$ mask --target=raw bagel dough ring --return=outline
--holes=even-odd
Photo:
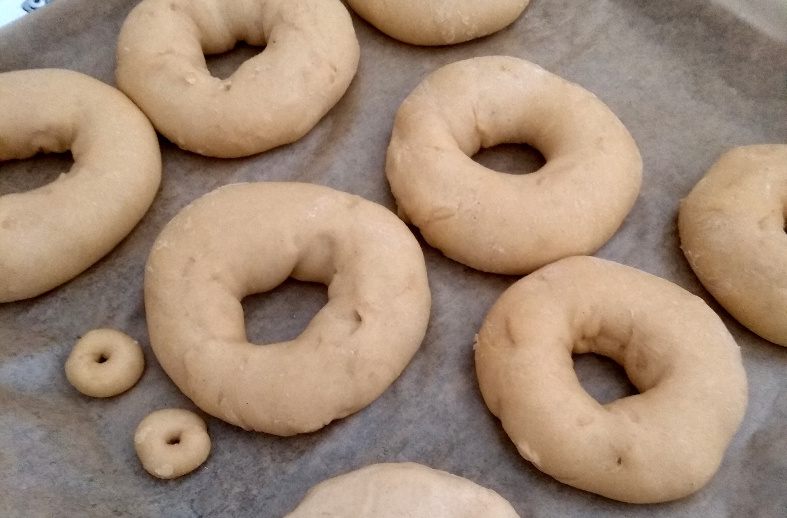
[[[530,0],[490,0],[481,2],[472,0],[348,0],[348,3],[357,14],[386,34],[394,38],[407,43],[430,46],[454,44],[467,41],[497,32],[515,21],[528,5]]]
[[[210,453],[211,443],[205,423],[197,414],[184,409],[163,409],[151,413],[142,420],[137,427],[134,437],[135,448],[145,470],[155,477],[163,479],[173,479],[191,472],[204,463]]]
[[[136,102],[162,134],[180,147],[203,155],[228,158],[247,156],[298,140],[311,130],[344,94],[356,72],[360,53],[349,13],[339,0],[145,0],[132,10],[123,25],[118,40],[116,77],[118,86]],[[216,54],[231,50],[239,40],[258,46],[267,45],[263,52],[245,62],[227,79],[214,78],[208,70],[203,53]]]
[[[569,485],[618,500],[635,503],[660,502],[680,498],[699,490],[717,471],[725,450],[742,420],[747,402],[747,385],[739,348],[719,318],[702,300],[670,282],[632,268],[590,257],[571,257],[551,264],[512,285],[496,302],[486,318],[476,341],[476,368],[482,394],[490,411],[498,417],[521,455],[540,470]],[[585,392],[577,378],[570,355],[590,352],[606,356],[621,364],[639,393],[602,405]]]
[[[387,157],[386,173],[402,217],[417,226],[429,244],[441,250],[448,257],[479,270],[496,273],[522,275],[565,256],[593,253],[615,233],[637,198],[641,183],[642,161],[635,142],[615,115],[594,95],[526,61],[510,57],[481,57],[453,63],[429,75],[404,102],[397,113]],[[487,169],[470,158],[481,149],[503,143],[527,143],[540,150],[547,162],[539,171],[525,175],[507,175]]]
[[[396,216],[381,206],[352,195],[317,185],[267,182],[224,186],[186,207],[160,234],[149,257],[145,279],[145,304],[152,347],[163,368],[183,392],[206,412],[243,428],[281,435],[313,431],[370,404],[400,375],[424,338],[431,302],[423,254],[413,234]],[[262,346],[247,343],[241,299],[250,294],[270,291],[289,277],[328,285],[328,302],[295,340]]]
[[[98,398],[111,397],[124,392],[133,387],[140,378],[144,369],[144,355],[140,346],[134,339],[119,331],[112,329],[96,329],[88,332],[76,343],[65,364],[65,370],[68,381],[82,394]]]
[[[464,478],[414,463],[386,463],[372,465],[322,482],[311,489],[296,509],[284,518],[317,518],[329,516],[336,518],[356,518],[360,517],[391,518],[407,517],[412,518],[520,518],[508,502],[497,493]]]
[[[0,196],[0,302],[9,302],[38,296],[77,276],[114,248],[134,227],[149,209],[159,185],[161,176],[161,159],[158,141],[154,130],[143,114],[119,91],[91,77],[70,70],[42,69],[0,73],[0,160],[26,159],[42,151],[60,153],[71,150],[74,162],[70,170],[52,183],[31,191]]]
[[[785,231],[785,215],[787,204],[787,145],[759,145],[736,148],[724,154],[697,184],[681,203],[678,222],[682,248],[693,270],[704,286],[730,314],[753,332],[778,345],[787,346],[787,235]]]

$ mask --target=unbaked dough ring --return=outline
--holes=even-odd
[[[116,76],[118,87],[136,102],[162,134],[180,147],[203,155],[228,158],[252,155],[298,140],[311,130],[345,93],[357,69],[360,52],[349,13],[339,0],[145,0],[132,10],[123,25],[118,39]],[[227,79],[212,77],[207,67],[204,54],[217,54],[231,50],[239,40],[266,49],[245,62]]]
[[[497,416],[521,455],[545,473],[566,484],[618,500],[635,503],[662,502],[687,496],[702,487],[718,469],[725,451],[742,420],[747,402],[747,385],[739,348],[719,318],[702,300],[670,282],[632,268],[591,257],[571,257],[551,264],[512,285],[496,302],[486,318],[476,341],[476,368],[482,394],[491,412]],[[573,369],[572,355],[590,352],[606,356],[620,364],[640,393],[601,405],[582,388]]]
[[[481,57],[450,64],[433,73],[406,99],[397,113],[387,157],[386,173],[402,217],[417,226],[429,244],[441,250],[448,257],[484,272],[521,275],[566,256],[593,253],[615,233],[637,198],[641,183],[642,161],[635,142],[615,115],[594,95],[526,61],[510,57]],[[525,175],[508,175],[488,169],[469,158],[482,149],[503,143],[527,143],[540,150],[547,162],[539,171]]]
[[[74,347],[65,364],[65,370],[68,381],[82,394],[99,398],[111,397],[124,392],[133,387],[140,378],[144,369],[144,355],[140,346],[134,339],[119,331],[105,328],[92,330],[85,334]]]
[[[313,431],[370,404],[397,378],[423,341],[431,304],[422,249],[407,227],[387,209],[356,196],[315,185],[294,183],[258,183],[225,186],[192,203],[167,225],[158,238],[149,259],[145,279],[145,304],[152,347],[164,370],[187,396],[206,412],[240,427],[281,435]],[[270,291],[289,277],[328,285],[328,302],[295,340],[262,346],[247,342],[241,299],[250,294]]]
[[[211,443],[205,423],[197,414],[184,409],[163,409],[151,413],[140,422],[135,432],[134,443],[137,454],[145,470],[155,477],[163,479],[173,479],[191,472],[204,463],[210,453]]]
[[[497,32],[515,21],[528,5],[530,0],[348,0],[348,3],[355,12],[385,34],[407,43],[430,46],[456,44]]]
[[[322,482],[311,489],[295,510],[284,518],[402,518],[518,518],[517,514],[508,502],[498,494],[464,478],[414,463],[387,463],[371,465]]]
[[[681,246],[692,268],[704,286],[729,313],[753,332],[776,344],[787,346],[787,235],[785,231],[785,215],[787,204],[787,145],[759,145],[736,148],[724,154],[697,184],[681,203],[679,217]]]
[[[45,69],[16,71],[0,74],[0,161],[29,158],[40,152],[71,152],[74,162],[70,170],[52,183],[28,192],[0,196],[0,302],[9,302],[34,297],[54,288],[78,275],[110,251],[133,229],[150,207],[160,183],[161,161],[158,141],[154,130],[143,114],[119,91],[91,77],[68,70]]]

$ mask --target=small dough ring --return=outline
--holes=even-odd
[[[42,151],[60,153],[70,150],[74,160],[73,167],[54,182],[28,192],[0,196],[0,302],[9,302],[38,296],[75,277],[108,253],[134,228],[150,207],[159,185],[161,176],[161,160],[158,139],[150,123],[134,104],[116,89],[88,76],[67,70],[45,69],[0,73],[0,161],[29,158]]]
[[[428,243],[456,261],[486,272],[521,275],[566,256],[593,253],[615,233],[637,198],[641,183],[642,161],[635,142],[615,115],[595,96],[529,62],[510,57],[482,57],[450,64],[433,73],[406,99],[397,113],[387,157],[386,173],[402,217],[417,226]],[[481,147],[488,148],[503,143],[527,143],[540,150],[547,162],[539,171],[525,175],[507,175],[486,168],[470,159]]]
[[[259,183],[225,186],[192,203],[167,225],[158,238],[149,259],[145,279],[145,304],[151,343],[159,362],[181,390],[206,412],[240,427],[280,435],[310,432],[360,409],[372,402],[400,375],[424,338],[431,301],[422,249],[408,228],[391,212],[362,198],[319,186],[295,183]],[[289,278],[328,285],[328,302],[294,341],[255,346],[247,341],[241,299],[250,294],[269,291]]]
[[[722,156],[681,203],[679,217],[679,230],[682,248],[693,270],[704,286],[731,315],[753,332],[778,345],[787,346],[787,235],[785,231],[785,215],[787,204],[787,145],[759,145],[735,148]]]
[[[73,387],[87,396],[98,397],[112,397],[127,391],[139,380],[145,367],[145,356],[136,340],[126,334],[114,329],[95,329],[85,334],[75,345],[66,361],[66,377]]]
[[[494,491],[478,485],[462,477],[414,463],[386,463],[371,465],[322,482],[311,489],[295,510],[284,518],[356,518],[363,517],[386,518],[476,518],[519,518],[509,502]]]
[[[204,463],[210,453],[211,443],[205,423],[197,414],[184,409],[163,409],[151,413],[140,422],[135,432],[134,443],[137,454],[145,470],[155,477],[163,479],[173,479],[191,472]]]
[[[349,13],[339,0],[145,0],[132,10],[123,25],[118,39],[116,76],[118,87],[136,102],[162,134],[180,147],[203,155],[228,158],[247,156],[298,140],[311,130],[345,93],[357,69],[360,51]],[[239,40],[258,46],[266,45],[264,51],[245,62],[227,79],[212,77],[207,67],[204,54],[217,54],[231,50]]]
[[[530,0],[385,0],[348,0],[348,3],[355,12],[378,29],[391,37],[410,44],[430,46],[456,44],[497,32],[515,21],[528,5]]]
[[[621,501],[636,503],[660,502],[680,498],[699,490],[717,471],[725,451],[742,420],[747,402],[747,385],[739,348],[719,318],[702,300],[670,282],[632,268],[591,257],[572,257],[551,264],[512,285],[497,301],[486,318],[477,339],[476,368],[482,394],[491,412],[500,418],[504,428],[522,456],[540,469],[563,483]],[[606,356],[622,365],[639,394],[601,405],[582,388],[573,369],[572,355],[590,352]]]
[[[81,393],[89,396],[101,398],[114,396],[129,390],[140,378],[144,369],[144,355],[140,346],[134,339],[119,331],[112,329],[96,329],[88,332],[75,345],[65,364],[65,370],[68,381]]]

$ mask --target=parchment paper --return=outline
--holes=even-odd
[[[310,487],[326,478],[380,461],[415,461],[460,475],[499,492],[525,517],[663,517],[787,517],[787,350],[756,337],[727,315],[700,285],[677,246],[676,218],[678,203],[723,151],[742,144],[787,142],[787,45],[758,32],[713,3],[697,0],[535,0],[513,26],[481,40],[447,48],[418,48],[392,40],[353,15],[362,50],[360,70],[346,95],[312,132],[298,142],[248,159],[215,160],[184,152],[162,139],[164,180],[154,206],[135,231],[108,256],[73,281],[36,299],[0,305],[0,516],[243,516],[280,517],[292,510]],[[165,376],[149,347],[141,295],[144,260],[159,230],[188,202],[221,185],[238,181],[301,180],[351,192],[395,209],[383,172],[384,156],[397,106],[428,73],[447,63],[474,56],[504,54],[529,59],[597,94],[624,122],[640,146],[645,166],[643,192],[621,229],[597,255],[662,276],[703,297],[720,314],[742,348],[751,388],[747,415],[715,478],[695,495],[666,505],[625,505],[560,484],[522,459],[483,402],[474,375],[472,340],[490,306],[514,278],[480,273],[449,260],[424,243],[434,303],[426,340],[401,377],[371,406],[318,432],[289,439],[247,432],[205,415],[214,447],[206,464],[191,475],[167,483],[150,477],[141,467],[131,442],[135,426],[150,411],[166,407],[196,408]],[[135,1],[61,0],[0,30],[0,71],[53,66],[78,70],[113,84],[114,46],[120,25]],[[127,393],[105,401],[81,396],[66,381],[62,366],[74,342],[89,329],[106,326],[121,329],[141,341],[148,365],[140,383]],[[269,295],[251,297],[244,302],[250,338],[258,343],[294,337],[325,301],[325,288],[290,281]],[[71,165],[67,155],[0,164],[0,193],[27,190],[50,181]],[[584,386],[602,401],[630,393],[625,377],[612,363],[585,356],[576,362]],[[520,158],[536,168],[539,155],[505,146],[483,153],[483,163],[511,172],[520,168]],[[225,76],[255,49],[244,48],[209,61],[214,72]]]

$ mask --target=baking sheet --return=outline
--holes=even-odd
[[[457,474],[500,492],[523,517],[582,516],[672,517],[787,516],[787,351],[754,336],[725,313],[702,288],[678,248],[676,218],[678,203],[723,151],[738,145],[787,141],[787,45],[753,29],[716,4],[695,0],[586,0],[535,0],[513,26],[489,37],[447,48],[420,48],[393,41],[353,15],[362,53],[359,71],[347,94],[311,133],[296,143],[251,158],[232,160],[206,159],[178,149],[162,138],[164,180],[154,206],[134,232],[109,255],[73,281],[36,299],[0,305],[0,516],[282,516],[295,507],[308,488],[326,478],[378,461],[416,461]],[[385,151],[397,106],[428,73],[447,63],[474,56],[504,54],[528,59],[594,92],[622,119],[640,146],[645,165],[643,191],[620,231],[596,255],[660,275],[703,297],[718,311],[741,347],[750,383],[750,402],[745,421],[712,481],[693,496],[667,504],[638,506],[622,504],[560,484],[523,461],[483,402],[476,382],[472,354],[473,337],[492,303],[516,278],[481,273],[449,260],[424,243],[434,307],[425,342],[401,377],[372,406],[314,433],[290,438],[247,432],[205,415],[214,447],[207,462],[193,474],[170,482],[153,479],[141,467],[131,442],[135,426],[149,411],[166,407],[196,408],[165,376],[148,345],[142,300],[142,278],[147,252],[160,229],[187,203],[220,185],[240,181],[295,180],[312,182],[351,192],[395,209],[383,172]],[[65,0],[0,29],[0,71],[41,67],[70,68],[113,84],[114,45],[121,22],[136,1]],[[79,395],[66,381],[62,365],[78,337],[92,328],[118,327],[141,341],[148,365],[140,383],[127,393],[106,401]],[[270,294],[244,300],[250,339],[260,342],[293,338],[325,301],[325,288],[290,281]],[[67,155],[0,164],[0,194],[27,190],[50,181],[71,164]],[[625,377],[610,362],[584,357],[576,359],[581,382],[599,399],[608,400],[629,392]],[[539,163],[534,153],[505,147],[483,153],[483,163],[508,171]],[[214,73],[226,75],[255,49],[244,48],[209,61]]]

